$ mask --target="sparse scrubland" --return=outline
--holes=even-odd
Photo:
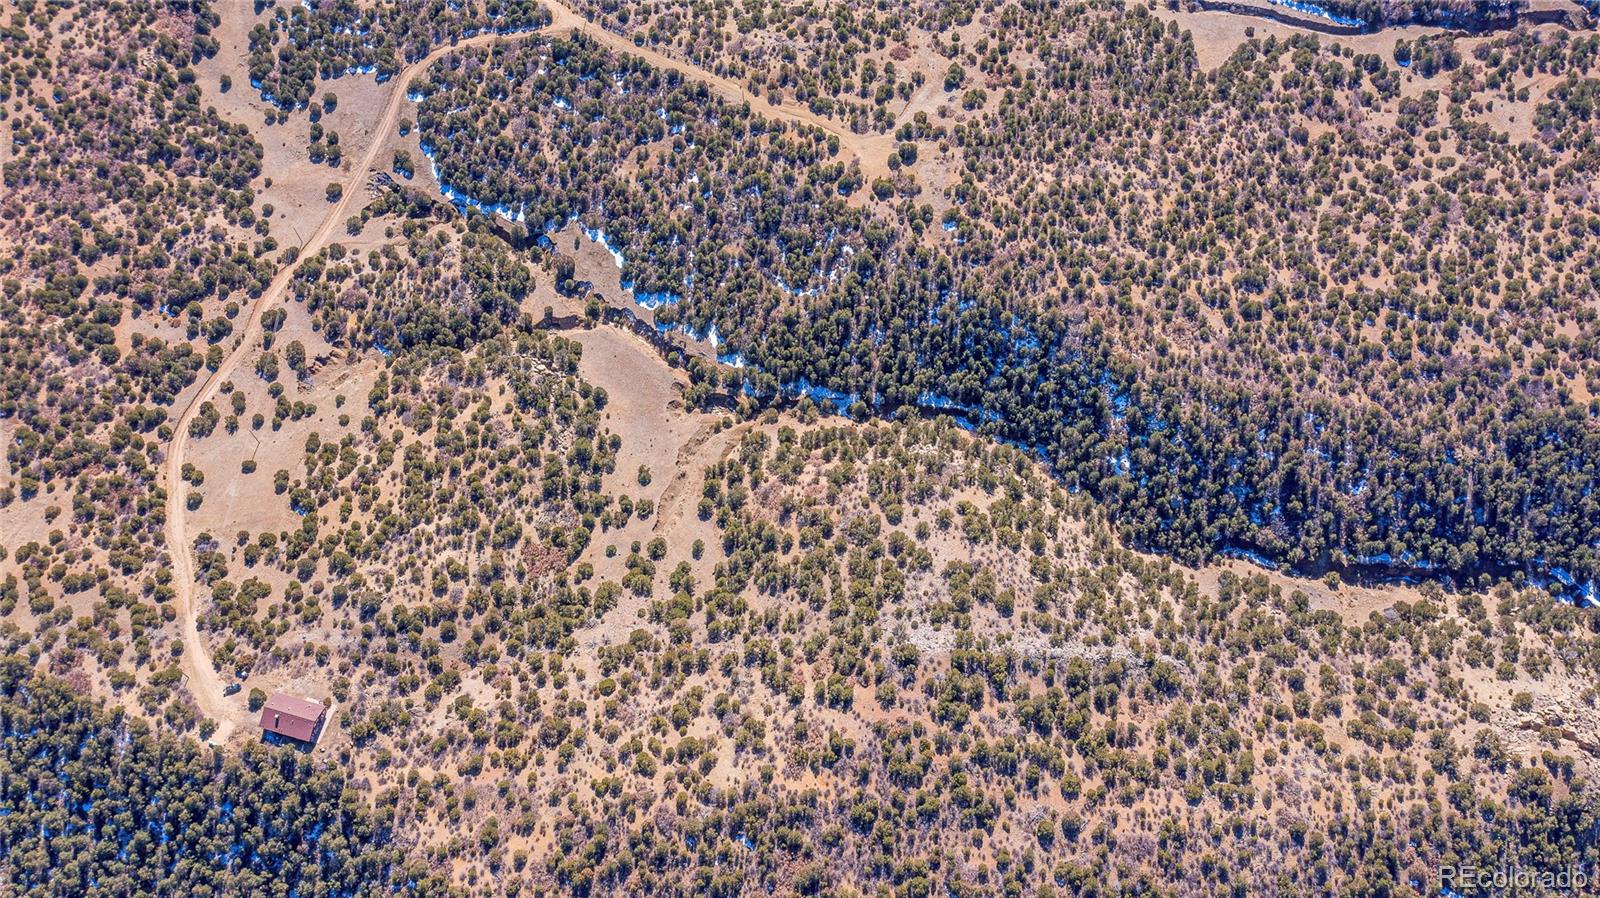
[[[1419,895],[1438,892],[1440,867],[1594,869],[1600,858],[1600,626],[1582,599],[1600,574],[1596,154],[1600,38],[1549,24],[1468,38],[1412,29],[1382,54],[1308,36],[1244,38],[1207,71],[1179,10],[1104,3],[849,4],[575,3],[578,12],[534,3],[60,4],[19,0],[0,13],[0,443],[0,881],[11,894],[819,895]],[[249,716],[280,688],[330,703],[330,726],[314,750],[259,744]],[[397,133],[361,134],[359,80],[414,97]],[[195,697],[185,664],[242,686],[220,718]],[[1409,23],[1449,9],[1330,3],[1334,12]],[[311,204],[274,210],[263,194],[309,177]],[[194,602],[177,602],[174,553],[192,560]],[[615,33],[670,56],[671,68],[627,53]],[[171,491],[189,537],[166,545]],[[332,240],[299,247],[341,204]],[[355,169],[366,142],[387,178]]]
[[[705,373],[768,393],[803,382],[830,388],[883,412],[937,401],[989,420],[984,430],[1037,448],[1065,481],[1106,501],[1131,542],[1199,562],[1226,550],[1249,550],[1312,573],[1351,568],[1440,571],[1468,581],[1521,569],[1585,585],[1600,571],[1593,535],[1596,367],[1595,216],[1584,187],[1595,164],[1591,70],[1600,38],[1507,36],[1479,49],[1481,64],[1466,66],[1452,47],[1434,84],[1403,97],[1392,61],[1337,53],[1314,42],[1247,44],[1218,72],[1199,73],[1177,28],[1145,15],[1110,16],[1079,8],[1032,19],[1001,100],[964,124],[902,123],[897,172],[869,183],[834,137],[753,119],[683,80],[622,61],[582,40],[474,51],[444,61],[424,81],[418,121],[445,184],[543,223],[575,215],[621,250],[637,290],[683,296],[656,318],[719,335],[753,365]],[[1552,77],[1549,99],[1530,108],[1540,135],[1515,147],[1473,115],[1524,71]],[[945,195],[932,197],[905,162],[936,155]]]

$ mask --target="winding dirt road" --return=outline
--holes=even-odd
[[[860,136],[837,123],[817,115],[805,107],[774,104],[765,98],[753,94],[738,82],[647,47],[637,46],[629,39],[587,20],[557,0],[541,0],[553,16],[553,23],[545,29],[546,33],[580,32],[615,53],[635,56],[657,68],[678,72],[687,78],[704,83],[731,103],[747,103],[752,111],[764,117],[818,128],[838,138],[841,145],[865,164],[873,144],[881,144],[885,155],[892,142],[892,135]]]
[[[166,497],[166,538],[171,558],[183,651],[181,667],[200,710],[219,725],[211,740],[215,744],[224,743],[237,726],[249,720],[242,696],[230,702],[197,628],[198,601],[190,539],[187,533],[185,493],[181,473],[187,459],[189,428],[202,405],[213,398],[221,384],[230,378],[241,361],[260,344],[263,314],[286,293],[296,266],[293,262],[282,268],[252,305],[239,341],[189,400],[175,424],[164,470]],[[516,38],[499,35],[481,35],[437,50],[403,70],[396,80],[365,153],[344,175],[342,196],[330,206],[318,228],[301,247],[296,260],[311,257],[326,246],[336,227],[347,219],[363,190],[366,179],[405,105],[407,89],[418,74],[448,53],[467,47]]]
[[[189,428],[203,404],[214,398],[221,384],[230,378],[239,365],[260,343],[263,314],[284,297],[297,264],[284,265],[253,303],[244,327],[233,348],[190,398],[175,422],[163,474],[166,497],[166,539],[170,555],[182,646],[181,668],[201,712],[218,724],[210,742],[220,745],[250,720],[243,695],[229,699],[198,630],[199,593],[186,518],[186,492],[181,475],[188,456]],[[357,163],[345,171],[342,196],[332,204],[317,228],[301,246],[296,261],[311,257],[325,247],[337,228],[360,204],[366,180],[405,106],[408,89],[415,77],[442,57],[461,49],[538,35],[548,36],[580,32],[616,53],[634,55],[659,68],[668,69],[704,83],[734,103],[746,103],[759,115],[816,127],[839,138],[841,146],[861,160],[869,142],[882,139],[857,135],[803,108],[776,105],[751,93],[735,82],[649,48],[636,47],[630,40],[593,24],[556,0],[543,0],[554,21],[542,29],[521,34],[483,34],[442,47],[407,67],[396,77],[369,144]]]

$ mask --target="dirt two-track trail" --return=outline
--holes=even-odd
[[[358,209],[366,179],[407,102],[408,85],[425,69],[444,56],[461,49],[530,37],[580,32],[613,52],[640,57],[650,64],[702,82],[734,103],[746,103],[759,115],[819,128],[839,138],[844,150],[860,159],[869,140],[802,108],[776,105],[751,93],[733,81],[651,49],[636,46],[631,40],[595,25],[560,3],[543,0],[554,21],[540,30],[511,34],[483,34],[441,47],[406,68],[395,78],[368,147],[357,162],[345,172],[342,195],[328,209],[318,227],[299,249],[295,262],[286,263],[252,304],[238,342],[190,398],[174,424],[163,473],[166,498],[166,539],[171,560],[175,598],[183,650],[181,668],[201,712],[218,724],[210,742],[221,745],[249,718],[242,694],[230,700],[197,628],[199,593],[187,524],[187,507],[181,474],[187,459],[190,426],[201,406],[212,398],[261,339],[263,314],[285,296],[298,261],[315,255],[328,244],[337,227],[349,217],[353,203]]]
[[[242,696],[230,702],[197,628],[198,603],[193,561],[186,525],[186,503],[180,475],[186,462],[190,424],[201,406],[215,396],[220,385],[230,378],[241,361],[260,343],[263,314],[285,295],[298,260],[313,256],[326,246],[338,223],[346,220],[376,159],[405,104],[407,88],[416,75],[454,49],[508,39],[500,35],[482,35],[437,50],[403,70],[395,81],[366,151],[344,176],[342,195],[330,205],[321,223],[300,248],[296,261],[285,265],[253,303],[238,342],[189,400],[175,424],[164,470],[166,497],[166,537],[173,568],[173,577],[183,649],[182,668],[192,693],[202,712],[218,724],[211,740],[215,745],[225,742],[237,726],[247,719]]]

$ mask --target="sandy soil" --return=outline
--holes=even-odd
[[[681,371],[671,368],[649,344],[633,334],[607,326],[568,334],[584,346],[579,375],[608,392],[608,407],[602,415],[603,426],[622,437],[615,472],[605,477],[606,491],[652,501],[657,509],[648,519],[632,518],[623,528],[597,533],[581,560],[594,565],[598,577],[620,579],[626,571],[624,564],[630,544],[661,536],[677,554],[698,538],[713,546],[717,543],[715,525],[698,520],[695,502],[703,470],[735,443],[739,428],[719,429],[719,416],[685,410],[680,394],[688,379]],[[592,647],[622,640],[635,626],[643,601],[629,595],[595,627],[579,634],[580,645]],[[713,549],[694,566],[696,576],[704,581],[717,554]],[[649,485],[638,484],[639,467],[647,467],[651,474]],[[616,546],[615,556],[606,558],[606,546]]]

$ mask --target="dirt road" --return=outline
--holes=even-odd
[[[231,377],[238,365],[260,344],[263,314],[285,295],[296,265],[290,263],[280,270],[252,305],[238,342],[192,396],[176,421],[164,468],[164,486],[166,490],[166,537],[172,563],[183,652],[181,669],[202,712],[219,724],[211,742],[221,745],[238,726],[249,722],[243,695],[229,700],[223,693],[224,688],[197,629],[198,591],[186,522],[185,487],[180,475],[187,458],[189,428],[202,404],[214,398],[220,385]],[[330,205],[319,226],[300,248],[298,259],[308,258],[324,248],[337,228],[364,198],[364,183],[405,105],[407,88],[417,75],[440,58],[457,49],[511,39],[500,35],[482,35],[439,49],[403,70],[395,80],[370,144],[357,163],[344,172],[342,196]]]
[[[198,631],[199,585],[195,582],[193,556],[187,526],[186,488],[180,476],[188,457],[189,427],[203,404],[215,397],[220,386],[260,344],[263,314],[285,296],[296,265],[285,265],[253,303],[237,343],[189,399],[175,423],[163,473],[166,493],[166,537],[171,559],[183,652],[180,665],[200,710],[218,724],[211,741],[220,745],[249,720],[243,695],[229,698]],[[340,199],[331,203],[319,226],[300,247],[297,260],[316,255],[362,200],[365,182],[405,106],[408,87],[418,74],[441,58],[457,50],[535,35],[554,35],[580,32],[616,53],[637,56],[654,65],[705,83],[732,102],[746,103],[760,115],[816,127],[839,138],[842,148],[863,161],[869,143],[882,143],[881,137],[860,136],[803,108],[776,105],[745,90],[740,84],[652,49],[637,47],[629,40],[589,22],[558,1],[543,0],[554,16],[552,23],[539,31],[516,35],[483,34],[442,47],[404,69],[392,84],[388,99],[372,135],[371,143],[356,163],[345,170]]]
[[[865,165],[874,148],[886,154],[893,138],[888,135],[869,136],[856,134],[837,123],[817,115],[805,107],[773,104],[763,97],[755,95],[739,83],[653,49],[636,45],[630,40],[591,22],[556,0],[541,0],[553,14],[553,22],[545,31],[557,33],[580,32],[613,52],[638,57],[655,67],[678,72],[688,78],[704,83],[733,103],[747,103],[754,112],[765,117],[818,128],[838,138],[841,145]]]

